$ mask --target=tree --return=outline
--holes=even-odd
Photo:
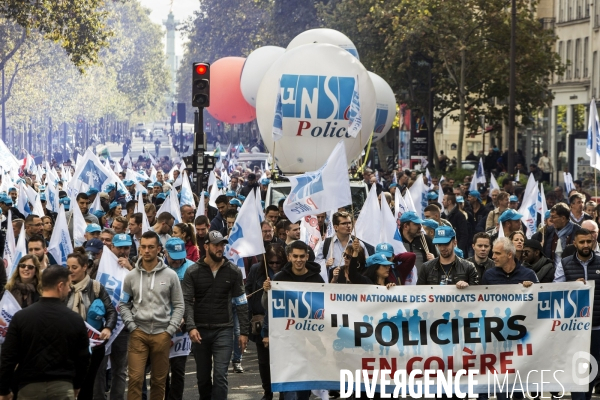
[[[458,146],[462,145],[467,114],[476,121],[480,115],[497,120],[507,119],[508,107],[504,100],[508,97],[510,28],[510,18],[505,0],[352,0],[341,0],[335,4],[320,7],[319,14],[327,26],[345,32],[354,42],[365,67],[382,76],[390,85],[398,98],[406,101],[412,109],[419,109],[428,119],[428,91],[417,90],[419,84],[427,83],[429,70],[432,75],[434,98],[434,128],[450,113],[461,109],[459,117],[461,128]],[[559,56],[552,50],[556,38],[552,30],[544,30],[535,17],[536,2],[518,0],[517,91],[517,115],[521,117],[522,123],[527,123],[529,115],[551,103],[552,95],[548,88],[552,74],[562,72]]]

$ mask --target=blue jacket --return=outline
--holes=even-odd
[[[183,281],[185,273],[188,268],[189,267],[195,263],[190,260],[186,259],[185,263],[180,267],[178,268],[169,267],[172,269],[176,272],[181,283]]]
[[[524,267],[519,263],[517,261],[516,267],[512,272],[508,274],[498,267],[491,268],[485,271],[480,283],[482,285],[493,285],[514,284],[521,283],[525,281],[530,281],[535,283],[539,283],[537,276],[531,269]]]

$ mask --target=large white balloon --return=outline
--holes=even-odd
[[[242,72],[240,86],[242,94],[247,102],[256,108],[256,97],[259,86],[266,72],[277,59],[285,52],[284,48],[276,46],[264,46],[253,51],[246,59]]]
[[[288,51],[275,62],[265,75],[259,89],[257,99],[257,121],[264,143],[274,156],[280,169],[286,173],[300,173],[320,169],[340,139],[345,141],[348,161],[356,159],[367,142],[374,127],[376,111],[376,101],[375,90],[368,73],[358,59],[339,47],[328,44],[308,44]],[[356,77],[358,81],[362,121],[362,133],[355,138],[347,134],[348,122],[348,114]],[[273,152],[272,131],[278,90],[281,92],[283,137],[278,141]]]
[[[356,48],[352,41],[344,34],[336,30],[325,28],[314,29],[305,31],[296,36],[288,45],[287,50],[289,50],[305,44],[314,43],[325,43],[335,45],[346,50],[358,59],[360,59]]]
[[[375,89],[377,102],[377,106],[375,127],[373,133],[373,143],[383,138],[388,131],[389,131],[396,116],[396,100],[393,91],[387,82],[383,78],[372,72],[368,72]]]

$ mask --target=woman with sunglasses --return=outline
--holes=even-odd
[[[248,308],[250,313],[251,323],[251,332],[249,339],[256,343],[259,369],[264,394],[263,399],[272,399],[270,368],[269,350],[263,343],[261,333],[262,325],[266,312],[261,302],[263,284],[266,279],[267,270],[271,280],[281,269],[287,261],[287,257],[283,246],[279,244],[270,244],[265,247],[265,257],[267,269],[263,261],[252,265],[246,280],[245,289],[248,300]]]
[[[41,293],[41,270],[39,261],[35,255],[25,255],[20,259],[17,267],[14,271],[5,287],[7,291],[11,293],[22,309],[23,309],[38,301]]]
[[[87,273],[88,267],[88,259],[84,248],[80,247],[74,249],[74,253],[67,255],[67,267],[72,273],[71,277],[72,289],[67,297],[66,304],[68,308],[77,313],[86,321],[93,326],[97,323],[97,330],[100,331],[100,339],[105,340],[109,339],[112,331],[115,327],[117,322],[117,313],[106,290],[100,282],[91,279]],[[91,361],[86,376],[82,385],[77,400],[93,399],[93,388],[97,371],[105,355],[105,346],[103,344],[92,348]],[[99,299],[104,309],[104,317],[93,318],[96,313],[89,313],[91,305],[98,299]]]
[[[352,244],[348,245],[342,255],[344,261],[343,265],[338,267],[329,269],[328,274],[330,284],[331,283],[355,283],[370,284],[364,280],[360,271],[364,271],[366,260],[364,250],[360,244],[360,240],[354,240]],[[356,258],[352,272],[350,272],[350,264],[354,257]],[[354,248],[357,247],[356,255],[354,256]]]

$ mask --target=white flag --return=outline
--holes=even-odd
[[[137,213],[141,213],[142,215],[142,234],[150,230],[150,226],[149,221],[146,214],[142,196],[143,196],[141,192],[139,192],[138,195],[137,203],[135,212]]]
[[[169,212],[175,219],[175,224],[180,223],[182,220],[179,203],[176,192],[173,188],[157,212],[157,216],[164,212]]]
[[[209,201],[209,205],[216,208],[217,207],[216,202],[216,198],[223,193],[218,189],[218,185],[215,177],[212,187],[209,183],[209,185],[211,188],[210,192]],[[214,177],[214,174],[211,170],[211,173]]]
[[[380,241],[380,237],[382,229],[381,222],[381,215],[380,206],[376,189],[376,185],[372,185],[368,195],[357,219],[355,229],[356,237],[369,244],[375,247]]]
[[[362,121],[360,101],[359,91],[358,76],[355,79],[355,83],[350,106],[349,115],[349,125],[347,133],[354,138],[356,138],[362,128]]]
[[[116,337],[121,331],[124,325],[119,312],[118,304],[122,294],[122,288],[124,279],[129,271],[118,264],[118,258],[108,247],[104,246],[98,269],[96,280],[100,282],[105,288],[110,298],[113,305],[117,310],[118,316],[116,327],[112,331],[111,336],[106,345],[106,346],[110,346]]]
[[[200,197],[199,203],[197,208],[195,218],[205,214],[205,206],[204,204],[205,200],[204,191],[203,191]]]
[[[486,180],[484,168],[482,158],[479,159],[478,167],[473,176],[471,182],[469,189],[469,191],[474,191],[478,190],[478,184],[480,183],[485,184]]]
[[[282,124],[283,120],[282,103],[282,91],[285,90],[281,88],[281,84],[279,83],[277,96],[275,106],[275,110],[272,131],[272,138],[273,142],[280,140],[283,136]]]
[[[27,252],[25,228],[23,223],[20,234],[15,247],[14,256],[12,264],[8,266],[7,273],[7,277],[11,277],[17,267],[19,262],[22,257],[28,254]]]
[[[73,248],[69,232],[65,213],[63,205],[60,205],[53,232],[48,246],[48,250],[53,256],[57,263],[57,264],[65,266],[67,261],[67,255],[73,252]],[[73,205],[73,207],[77,207],[77,205]]]
[[[568,172],[564,172],[564,177],[565,191],[568,197],[569,192],[573,190],[575,190],[574,181],[573,183],[572,175]],[[558,199],[559,201],[562,199]]]
[[[49,174],[47,174],[46,183],[46,208],[51,211],[58,212],[59,206],[59,195],[58,190],[54,184],[54,181],[48,179]]]
[[[101,198],[99,194],[97,194],[94,200],[90,206],[89,207],[89,213],[92,213],[96,211],[101,210],[103,211],[103,209],[101,205]]]
[[[240,268],[243,276],[245,279],[245,270],[243,260],[244,257],[251,257],[265,252],[262,236],[261,227],[255,205],[255,192],[253,189],[249,194],[242,206],[228,237],[228,243],[225,248],[225,256]]]
[[[402,238],[398,230],[397,224],[393,214],[390,208],[385,200],[381,203],[381,228],[380,243],[388,243],[392,245],[394,249],[394,255],[406,252],[406,250],[402,242]]]
[[[284,203],[284,211],[291,221],[297,221],[307,215],[315,215],[326,211],[346,206],[352,203],[349,179],[347,171],[348,166],[345,149],[344,142],[340,141],[335,147],[324,166],[316,171],[289,177],[291,185],[290,193]]]
[[[422,217],[423,209],[428,206],[427,195],[428,190],[424,183],[422,175],[418,175],[415,182],[407,192],[410,193],[415,209],[415,213],[420,217]]]
[[[0,300],[0,344],[4,343],[9,324],[16,313],[22,309],[12,294],[6,289],[3,296]],[[10,280],[10,274],[9,277]]]
[[[494,189],[496,189],[500,190],[500,187],[495,178],[493,174],[490,174],[490,191]]]
[[[12,223],[12,211],[9,209],[8,213],[7,226],[5,241],[4,253],[3,256],[6,266],[12,266],[14,261],[15,254],[16,248],[15,237],[13,228]],[[10,279],[11,275],[8,275],[8,279]],[[24,230],[23,226],[21,230]]]
[[[533,179],[534,184],[533,189],[524,195],[523,200],[518,212],[524,216],[520,220],[525,224],[526,228],[526,235],[529,240],[532,235],[536,233],[537,229],[537,203],[539,194],[539,190],[537,185]],[[534,176],[530,173],[530,177]]]
[[[538,197],[536,206],[537,210],[537,211],[541,216],[541,226],[545,226],[545,215],[547,211],[547,206],[544,189],[543,187],[543,183],[540,183],[540,185]]]
[[[502,238],[505,237],[505,236],[502,223],[500,222],[498,222],[498,238]],[[559,241],[560,243],[560,240]]]
[[[187,171],[184,170],[179,177],[182,181],[180,193],[180,206],[187,205],[192,206],[195,210],[196,206],[194,200],[193,193],[191,188],[190,181],[187,174]]]
[[[73,231],[73,237],[74,247],[81,247],[86,240],[85,237],[85,232],[87,224],[79,207],[77,204],[71,206],[72,212],[71,218],[73,219],[72,223]],[[98,198],[101,196],[95,196]]]
[[[600,125],[597,112],[596,103],[594,97],[591,101],[589,108],[588,137],[587,135],[586,153],[590,158],[590,166],[600,170]]]

